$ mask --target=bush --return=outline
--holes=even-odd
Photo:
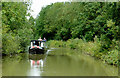
[[[20,43],[16,35],[15,38],[11,33],[9,34],[5,34],[1,37],[3,37],[3,52],[1,53],[6,54],[11,54],[19,52],[20,47]]]
[[[118,50],[111,50],[113,51],[109,51],[106,55],[102,55],[101,59],[105,62],[112,65],[117,65],[118,63]]]
[[[118,43],[119,45],[118,41],[114,40],[112,42],[111,46],[108,47],[112,47],[108,50],[108,49],[101,50],[103,46],[103,44],[101,44],[101,42],[97,36],[95,36],[94,41],[91,41],[87,42],[81,39],[75,38],[77,39],[70,39],[65,42],[66,41],[57,41],[53,40],[49,41],[50,48],[51,47],[64,47],[72,49],[76,49],[78,51],[74,51],[77,52],[79,55],[82,51],[82,53],[98,58],[102,60],[106,63],[113,65],[117,65],[118,63],[118,50],[119,52],[118,48],[119,49],[118,45],[119,47]]]
[[[66,47],[66,43],[63,41],[51,40],[47,42],[49,47]]]

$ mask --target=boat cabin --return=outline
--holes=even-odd
[[[37,48],[41,47],[45,47],[45,41],[43,39],[42,41],[36,40],[31,40],[31,48],[33,48],[37,47]]]
[[[31,44],[29,48],[29,53],[36,54],[40,53],[41,54],[42,53],[43,54],[45,50],[46,46],[46,40],[41,40],[43,41],[37,40],[31,40]]]

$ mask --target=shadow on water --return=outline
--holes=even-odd
[[[73,56],[65,55],[63,54],[70,52],[72,53],[72,51],[67,49],[57,49],[53,48],[49,50],[44,55],[34,54],[22,54],[16,55],[12,57],[4,57],[3,60],[3,65],[2,69],[3,69],[2,75],[5,76],[117,76],[117,71],[118,71],[116,67],[108,66],[110,65],[105,65],[101,62],[97,61],[94,59],[88,56],[84,55],[71,55]]]

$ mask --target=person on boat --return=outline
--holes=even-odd
[[[46,38],[44,36],[44,40],[46,43]]]
[[[40,37],[38,40],[42,41],[41,36]]]

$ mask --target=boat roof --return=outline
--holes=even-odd
[[[41,40],[31,40],[32,43],[33,41],[40,42],[45,42],[45,40],[39,41]]]

